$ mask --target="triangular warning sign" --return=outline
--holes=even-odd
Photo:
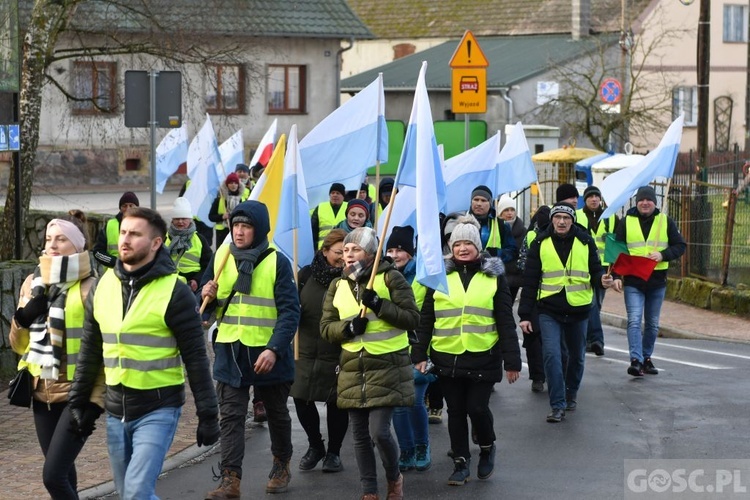
[[[449,64],[451,68],[485,68],[489,66],[488,61],[471,31],[467,30],[453,55]]]

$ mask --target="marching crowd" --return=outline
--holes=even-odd
[[[510,195],[495,197],[486,185],[467,193],[467,211],[435,216],[441,228],[447,288],[437,290],[418,283],[414,227],[394,227],[383,246],[373,227],[390,202],[394,184],[391,178],[381,180],[374,194],[367,183],[352,193],[336,182],[330,187],[329,200],[310,210],[316,256],[295,275],[292,264],[269,243],[271,225],[266,205],[247,199],[259,170],[240,165],[228,176],[209,213],[217,234],[214,253],[211,228],[194,217],[188,200],[178,197],[169,223],[129,192],[120,198],[120,212],[108,222],[92,246],[88,243],[84,215],[78,211],[49,221],[38,266],[22,285],[10,335],[12,347],[21,357],[18,368],[32,376],[32,416],[45,461],[42,481],[53,499],[78,499],[75,460],[102,415],[106,418],[108,452],[115,484],[121,499],[151,499],[185,401],[185,376],[196,402],[198,446],[221,445],[220,481],[205,499],[239,499],[245,451],[245,424],[250,404],[255,418],[267,422],[273,456],[266,493],[287,492],[292,476],[292,419],[287,404],[290,395],[309,445],[296,466],[301,470],[342,471],[341,446],[350,430],[364,499],[378,499],[378,458],[382,466],[389,500],[404,497],[404,471],[426,471],[432,466],[428,423],[440,423],[445,402],[454,470],[447,484],[461,486],[474,474],[483,481],[493,474],[497,441],[489,402],[496,383],[518,381],[522,364],[517,330],[521,331],[533,393],[548,391],[550,410],[545,421],[556,424],[577,408],[587,353],[605,355],[600,312],[606,289],[625,293],[631,376],[658,375],[652,359],[669,263],[684,254],[685,243],[673,220],[658,210],[655,190],[645,185],[636,192],[635,205],[622,218],[602,219],[602,193],[593,185],[585,189],[580,210],[578,190],[568,183],[558,186],[555,204],[537,208],[526,228]],[[628,252],[657,262],[649,277],[613,274],[604,258],[607,233],[627,245]],[[316,403],[326,404],[325,430]],[[206,328],[209,316],[217,319],[207,335]],[[518,298],[518,325],[512,312]]]

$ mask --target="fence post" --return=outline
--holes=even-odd
[[[724,244],[722,255],[722,266],[720,276],[720,283],[723,287],[727,285],[731,256],[731,250],[733,239],[733,232],[737,198],[738,196],[734,189],[731,189],[729,193],[729,201],[725,225]]]

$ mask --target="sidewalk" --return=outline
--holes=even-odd
[[[31,410],[14,407],[7,404],[6,390],[0,393],[0,498],[49,498],[42,482],[43,459],[36,437]],[[750,342],[750,320],[711,312],[675,302],[665,301],[662,309],[660,334],[666,337],[705,339],[721,339],[740,342]],[[100,418],[95,432],[90,438],[76,462],[81,499],[94,498],[114,491],[108,460],[104,424]],[[194,444],[197,421],[193,399],[188,388],[188,394],[176,435],[163,470],[170,470],[206,452],[207,448],[199,448]],[[603,323],[620,328],[626,328],[624,300],[621,294],[609,292],[604,302],[602,317]],[[207,490],[212,486],[207,479]]]

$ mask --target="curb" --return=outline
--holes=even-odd
[[[711,336],[664,325],[660,325],[658,337],[665,338],[720,341],[746,344],[750,343],[750,340],[732,339],[719,336]],[[627,331],[627,318],[619,315],[602,311],[601,314],[601,320],[603,324]]]

